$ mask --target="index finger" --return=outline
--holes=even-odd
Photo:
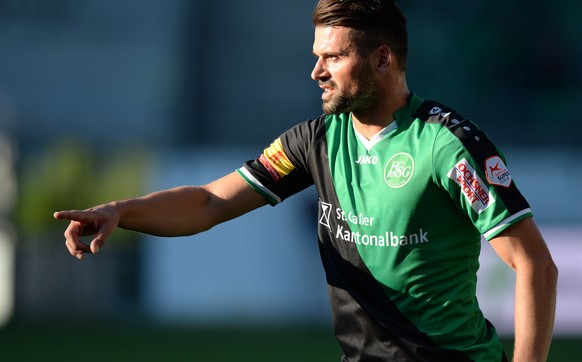
[[[89,217],[88,213],[85,211],[74,210],[71,210],[67,211],[58,211],[53,213],[53,217],[58,220],[69,220],[82,221],[86,221],[90,218]]]

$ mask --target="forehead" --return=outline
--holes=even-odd
[[[350,48],[351,44],[350,37],[352,29],[346,27],[330,26],[317,26],[315,29],[315,34],[314,38],[313,51],[315,53],[331,52],[346,51]]]

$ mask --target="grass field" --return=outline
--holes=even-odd
[[[240,361],[267,362],[324,362],[328,361],[339,362],[341,353],[330,330],[310,329],[211,329],[169,328],[128,325],[121,326],[83,325],[56,326],[46,325],[13,325],[0,329],[0,361],[4,362],[53,361],[57,362],[78,361],[105,361],[109,362],[124,361],[170,361],[227,362]],[[582,361],[582,339],[556,339],[553,345],[549,361],[554,362],[565,362]],[[503,340],[507,350],[511,350],[511,340]]]

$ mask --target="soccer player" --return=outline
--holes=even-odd
[[[241,168],[209,184],[196,187],[185,186],[156,192],[142,197],[108,203],[82,211],[57,211],[54,218],[71,220],[65,234],[69,254],[82,260],[84,253],[96,254],[116,227],[162,236],[193,235],[264,205],[277,205],[288,197],[314,184],[319,196],[318,237],[322,262],[326,273],[336,337],[344,353],[342,361],[507,361],[494,328],[483,316],[476,298],[476,275],[482,234],[498,254],[516,272],[514,361],[545,361],[552,336],[556,291],[557,269],[532,216],[530,207],[517,188],[503,156],[480,128],[446,105],[424,99],[409,90],[406,82],[407,34],[405,17],[392,0],[319,0],[313,13],[315,65],[311,75],[321,88],[324,114],[287,130],[253,160],[245,162]],[[86,235],[95,235],[88,246],[79,239]]]

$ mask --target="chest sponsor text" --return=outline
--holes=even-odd
[[[392,231],[365,233],[362,228],[372,227],[377,226],[378,219],[360,212],[346,211],[339,207],[333,208],[332,204],[327,203],[320,200],[320,214],[319,223],[328,228],[330,233],[335,239],[359,245],[377,247],[400,247],[410,245],[416,245],[430,242],[429,233],[422,228],[415,232],[403,234]]]

